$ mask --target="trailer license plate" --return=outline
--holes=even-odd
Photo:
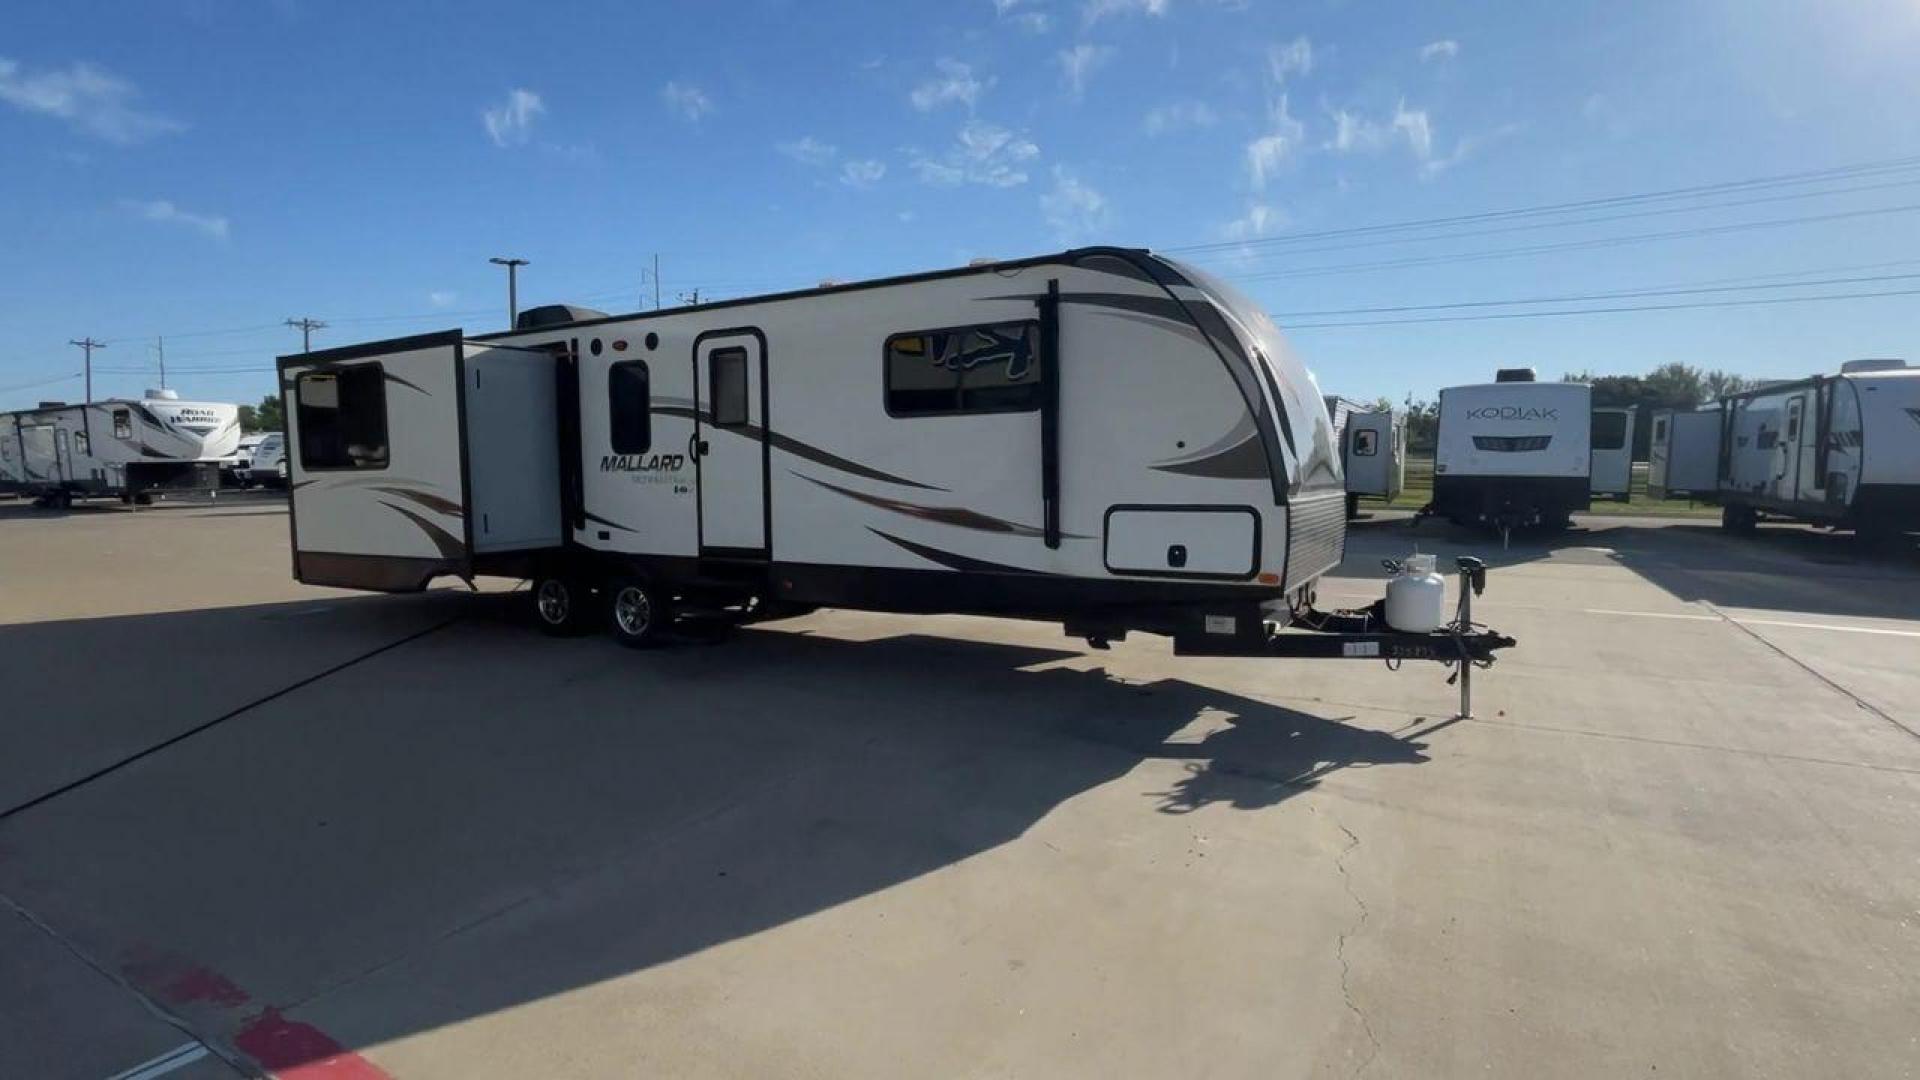
[[[1353,642],[1343,644],[1343,657],[1378,657],[1380,653],[1380,646],[1378,642]]]
[[[1205,617],[1205,630],[1208,634],[1231,635],[1237,633],[1237,619],[1231,616],[1209,615]]]

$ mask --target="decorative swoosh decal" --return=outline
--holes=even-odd
[[[582,516],[596,523],[627,532],[636,533],[639,531],[592,513],[583,511]]]
[[[714,428],[707,415],[699,413],[689,404],[654,404],[650,410],[655,414],[694,419],[705,425],[707,430],[733,432],[755,440],[764,438],[775,448],[812,462],[865,478],[931,491],[944,491],[948,489],[914,481],[878,470],[836,455],[778,432],[768,432],[757,424]]]
[[[1270,474],[1266,453],[1256,433],[1246,435],[1241,442],[1204,457],[1169,463],[1155,464],[1149,467],[1157,471],[1218,479],[1268,479]]]
[[[901,548],[930,561],[954,570],[973,572],[1011,574],[1034,576],[1058,576],[1039,571],[986,561],[956,554],[905,540],[869,526],[869,531]]]
[[[408,509],[393,503],[382,502],[382,505],[402,515],[408,519],[433,542],[442,557],[451,560],[462,560],[465,556],[464,543],[437,525]]]
[[[962,528],[1027,537],[1044,536],[1043,529],[991,516],[963,507],[929,506],[859,492],[789,470],[791,475],[858,501],[908,516]],[[1063,537],[1071,539],[1089,539],[1083,535],[1062,533]]]
[[[464,517],[465,508],[461,504],[432,493],[407,488],[392,486],[373,486],[372,490],[407,499],[440,513],[455,517]]]

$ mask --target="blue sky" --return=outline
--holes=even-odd
[[[327,345],[455,326],[486,332],[504,325],[504,284],[489,255],[523,256],[522,303],[568,300],[624,312],[652,299],[651,258],[661,255],[663,293],[726,297],[1101,242],[1181,249],[1240,282],[1278,317],[1330,392],[1422,396],[1508,365],[1634,373],[1673,359],[1765,377],[1807,373],[1862,354],[1920,357],[1920,296],[1564,317],[1355,326],[1307,325],[1536,309],[1310,314],[1564,295],[1885,277],[1870,283],[1571,304],[1609,306],[1919,288],[1920,232],[1919,170],[1716,198],[1628,207],[1661,214],[1423,239],[1352,233],[1303,242],[1301,234],[1765,177],[1920,154],[1920,1],[1625,3],[1238,3],[1203,0],[968,0],[830,5],[749,0],[722,5],[238,2],[8,2],[0,29],[0,409],[80,395],[78,336],[112,341],[96,358],[95,395],[136,393],[154,383],[152,337],[166,334],[171,384],[189,396],[253,401],[270,388],[271,357],[298,346],[288,316],[325,318]],[[1648,242],[1619,238],[1724,225],[1744,227]],[[1489,251],[1609,240],[1514,256]],[[1744,222],[1826,217],[1760,229]]]

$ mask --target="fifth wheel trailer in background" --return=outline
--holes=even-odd
[[[1920,531],[1920,371],[1898,360],[1864,360],[1845,363],[1839,373],[1774,384],[1732,395],[1701,411],[1667,414],[1664,429],[1656,419],[1652,454],[1664,462],[1663,486],[1722,504],[1724,528],[1745,532],[1767,517],[1851,529],[1867,540]],[[1681,486],[1698,482],[1709,460],[1714,481],[1705,491]]]
[[[150,390],[142,400],[112,399],[86,404],[47,404],[35,409],[0,414],[0,439],[11,444],[0,452],[0,482],[47,505],[71,503],[72,499],[93,496],[114,496],[143,502],[153,491],[210,492],[218,490],[220,465],[235,454],[240,436],[237,405],[181,400],[170,390]]]

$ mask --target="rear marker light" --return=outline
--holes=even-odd
[[[1273,585],[1281,583],[1279,575],[1269,572],[1263,572],[1257,575],[1258,583],[1266,585]]]
[[[627,343],[625,339],[617,339],[612,342],[612,348],[617,352],[621,352],[625,351],[627,347]]]

